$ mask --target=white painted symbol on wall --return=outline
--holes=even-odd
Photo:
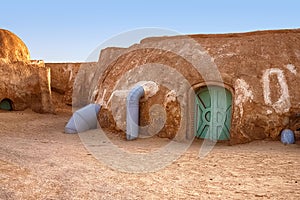
[[[240,119],[242,118],[243,114],[243,104],[248,101],[250,101],[250,103],[253,99],[253,95],[252,91],[251,91],[249,86],[245,80],[241,79],[237,79],[235,82],[235,105],[239,107],[240,115]]]
[[[295,75],[297,74],[297,72],[296,67],[292,64],[288,64],[284,67],[287,69],[292,73]]]
[[[265,70],[262,78],[263,84],[263,91],[265,104],[272,106],[276,113],[280,114],[288,112],[291,106],[287,82],[283,72],[281,69],[276,68],[273,68]],[[281,95],[277,101],[273,103],[271,100],[270,96],[271,92],[270,87],[270,76],[274,74],[278,77],[277,78],[280,88]]]

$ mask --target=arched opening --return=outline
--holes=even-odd
[[[232,112],[232,96],[231,92],[227,89],[220,86],[210,85],[208,86],[201,87],[196,91],[195,104],[195,136],[198,138],[208,139],[215,140],[230,140],[230,132]]]
[[[13,104],[12,100],[11,100],[7,98],[3,99],[0,103],[0,110],[5,110],[9,111],[13,110]]]

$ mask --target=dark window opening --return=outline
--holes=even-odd
[[[4,110],[11,111],[13,110],[13,103],[10,99],[7,98],[3,99],[0,103],[0,110]]]

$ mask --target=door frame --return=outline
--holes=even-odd
[[[229,84],[217,82],[200,82],[193,85],[192,86],[189,92],[188,98],[189,100],[188,101],[189,109],[188,107],[189,112],[188,121],[189,123],[186,125],[190,128],[187,128],[187,139],[195,138],[195,133],[196,129],[195,124],[195,96],[197,92],[198,91],[202,88],[204,87],[215,86],[223,87],[223,88],[228,90],[231,94],[232,98],[231,107],[232,105],[231,113],[230,132],[230,138],[226,141],[230,141],[232,137],[233,123],[233,118],[235,106],[234,101],[235,94],[234,96],[234,90]]]

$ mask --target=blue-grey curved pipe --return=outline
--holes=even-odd
[[[101,108],[101,105],[97,104],[89,104],[73,113],[72,117],[70,119],[65,127],[65,133],[69,133],[70,134],[75,133],[79,133],[92,129],[96,129],[97,127],[98,119],[97,121],[97,116]]]
[[[139,86],[134,87],[129,93],[127,97],[127,101],[126,106],[127,106],[126,119],[126,136],[127,140],[133,140],[137,138],[138,137],[139,129],[139,101],[142,96],[144,96],[144,89],[142,86],[138,85]]]

